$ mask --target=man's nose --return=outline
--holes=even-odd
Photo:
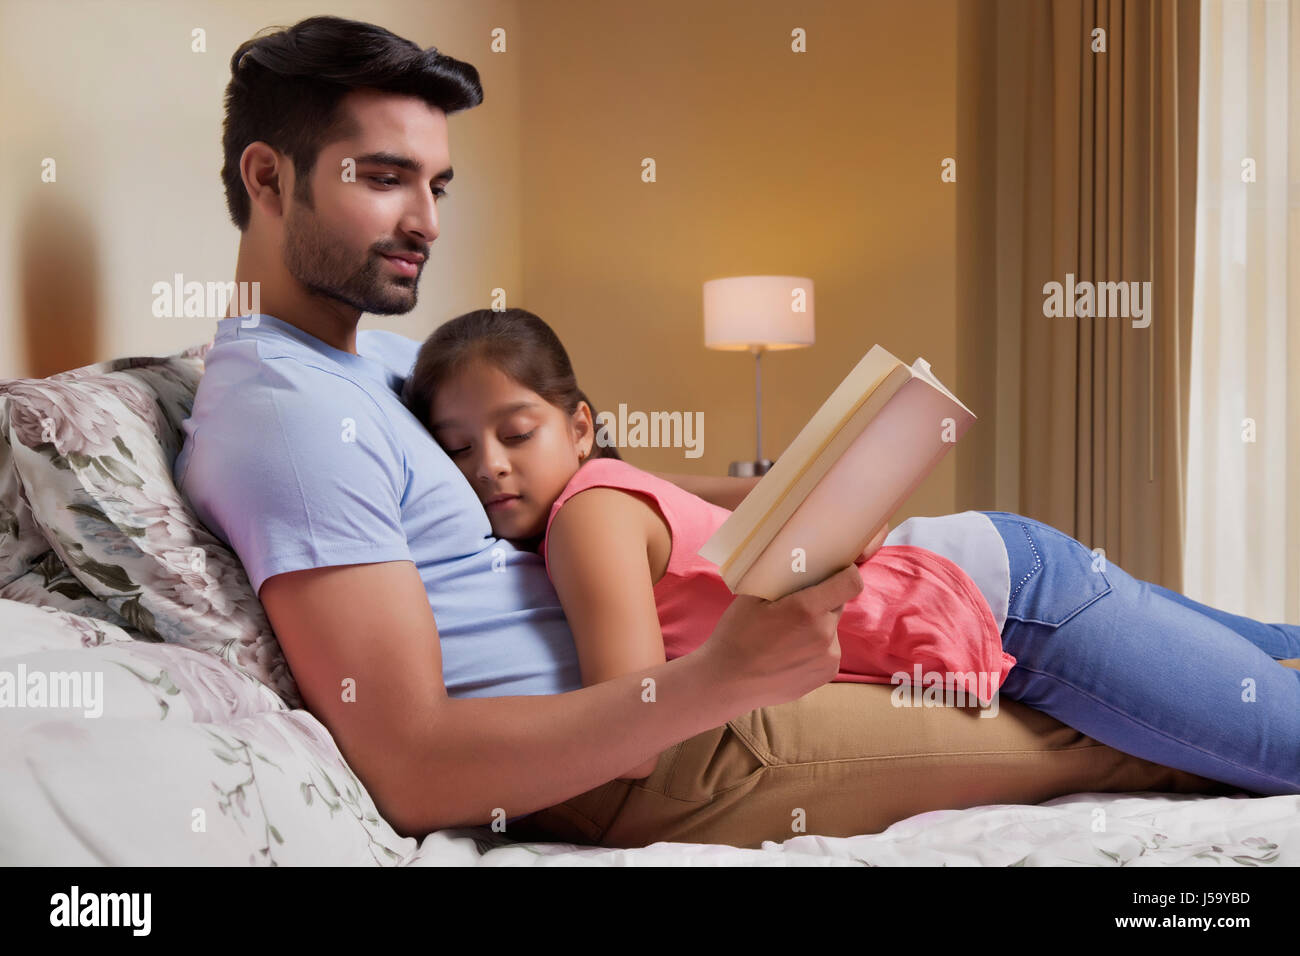
[[[435,197],[430,190],[423,190],[423,201],[413,201],[402,225],[403,230],[413,237],[417,238],[427,245],[433,243],[439,235],[438,214]]]

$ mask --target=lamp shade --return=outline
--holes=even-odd
[[[814,307],[813,282],[810,278],[787,276],[739,276],[706,281],[703,286],[704,328],[705,346],[712,349],[733,350],[763,349],[776,350],[806,347],[814,343]]]

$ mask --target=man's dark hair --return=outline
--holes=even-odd
[[[295,172],[295,197],[310,206],[309,177],[322,146],[352,134],[348,117],[340,115],[340,101],[350,90],[366,89],[417,96],[448,114],[478,105],[484,99],[478,73],[472,65],[417,45],[376,25],[330,16],[317,16],[242,43],[231,58],[231,79],[225,92],[224,165],[221,172],[232,222],[243,232],[250,221],[250,199],[242,181],[239,166],[244,149],[252,142],[263,141],[292,158]]]

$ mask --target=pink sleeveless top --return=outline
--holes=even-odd
[[[842,665],[836,682],[891,683],[891,676],[902,671],[915,686],[917,664],[925,684],[935,679],[924,675],[937,672],[944,684],[955,679],[944,675],[987,674],[979,699],[986,704],[1016,661],[1002,649],[1001,635],[987,601],[969,576],[951,560],[919,546],[883,546],[865,562],[857,562],[865,587],[843,610],[838,630]],[[545,559],[551,524],[566,500],[590,487],[611,487],[638,494],[656,507],[671,532],[671,549],[666,571],[653,590],[667,660],[683,656],[704,643],[733,597],[717,566],[696,553],[731,513],[653,475],[617,459],[589,459],[576,472],[552,506],[540,552]]]

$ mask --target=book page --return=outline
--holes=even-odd
[[[930,364],[924,359],[919,357],[910,368],[913,375],[922,379],[940,391],[973,417],[978,417],[933,375]]]

